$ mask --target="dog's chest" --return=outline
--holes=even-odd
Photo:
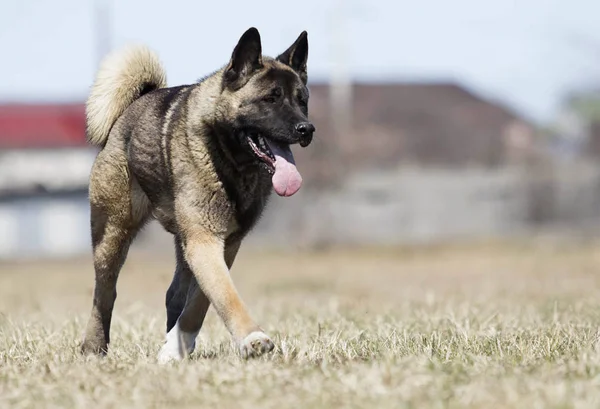
[[[235,192],[229,195],[234,205],[234,217],[230,225],[231,233],[234,229],[237,234],[244,235],[253,228],[260,218],[266,206],[272,190],[270,179],[262,175],[248,175],[237,180],[235,184]]]

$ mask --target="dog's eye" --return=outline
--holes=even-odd
[[[272,103],[276,102],[281,96],[282,94],[282,92],[280,88],[274,88],[269,95],[263,98],[265,100],[264,101]]]
[[[302,107],[307,107],[308,103],[308,97],[307,93],[300,89],[299,88],[296,92],[298,104]]]

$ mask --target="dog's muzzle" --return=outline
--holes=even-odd
[[[306,147],[311,143],[315,129],[314,125],[309,122],[301,122],[296,125],[294,129],[294,133],[298,138],[299,143],[301,147]]]

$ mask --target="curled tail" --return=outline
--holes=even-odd
[[[166,87],[166,74],[157,55],[144,46],[136,45],[118,51],[108,55],[101,64],[86,104],[87,134],[88,143],[103,147],[106,143],[110,130],[114,124],[130,104],[143,95],[153,90]]]

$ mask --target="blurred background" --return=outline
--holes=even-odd
[[[318,130],[312,146],[294,151],[306,184],[296,196],[286,199],[274,197],[266,213],[246,245],[284,249],[322,249],[331,246],[393,246],[550,235],[568,238],[598,236],[600,222],[600,3],[592,0],[489,0],[422,1],[304,0],[298,3],[274,1],[220,2],[137,0],[4,0],[0,8],[0,259],[64,257],[90,253],[87,181],[96,150],[85,144],[84,103],[100,59],[109,51],[130,42],[144,42],[158,52],[167,68],[169,85],[190,83],[225,64],[242,32],[255,25],[261,33],[264,53],[273,56],[285,50],[303,30],[309,31],[309,61],[310,115]],[[136,248],[173,253],[169,236],[153,223],[135,244]]]

